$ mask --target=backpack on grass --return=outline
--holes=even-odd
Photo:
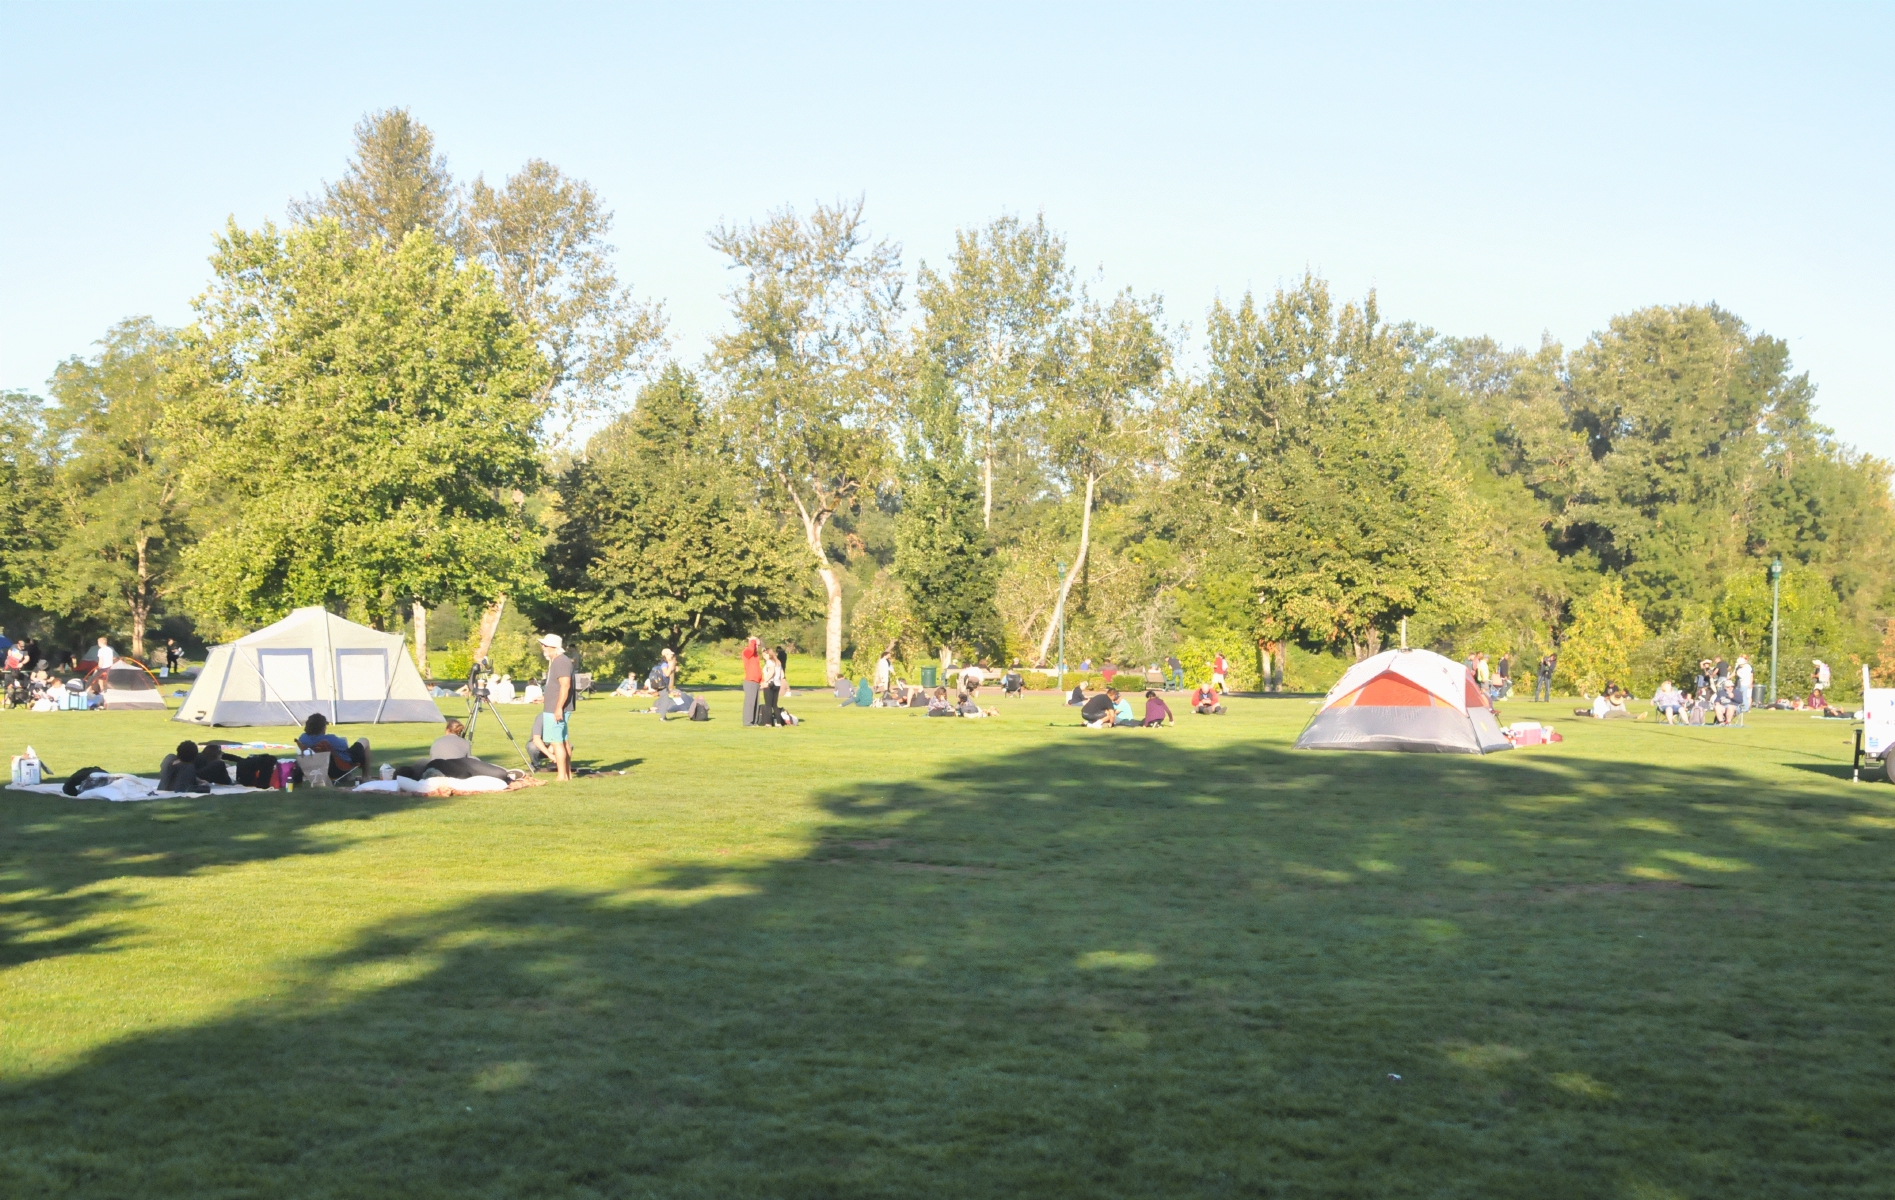
[[[255,754],[244,758],[235,764],[234,778],[237,785],[254,788],[270,788],[277,765],[277,758],[271,754]]]

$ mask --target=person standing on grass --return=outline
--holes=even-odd
[[[1224,655],[1220,652],[1214,656],[1211,664],[1212,668],[1212,678],[1211,683],[1215,690],[1221,694],[1228,692],[1227,681],[1227,661]]]
[[[746,640],[741,653],[743,669],[743,706],[741,722],[743,726],[754,726],[757,722],[758,699],[763,677],[760,643],[758,637],[752,636]]]
[[[556,767],[558,780],[565,781],[572,780],[572,756],[568,721],[576,705],[573,662],[564,652],[561,636],[549,633],[539,640],[548,665],[543,691],[543,710],[540,737]]]
[[[114,664],[117,657],[116,653],[109,644],[107,636],[100,636],[97,641],[96,664],[99,671],[109,670]]]
[[[1184,685],[1184,676],[1183,665],[1175,653],[1168,655],[1165,661],[1168,674],[1168,690],[1181,690]]]
[[[893,667],[891,653],[885,650],[878,659],[875,666],[873,676],[873,690],[879,696],[886,696],[890,688]]]
[[[757,710],[756,725],[774,727],[781,724],[779,702],[785,679],[785,675],[782,663],[776,654],[766,651],[761,656],[760,702]]]
[[[1553,650],[1544,655],[1540,661],[1536,675],[1534,697],[1534,702],[1551,702],[1551,685],[1557,664],[1557,651]]]
[[[1748,712],[1751,707],[1754,682],[1754,671],[1746,655],[1738,655],[1735,666],[1735,676],[1738,690],[1737,695],[1738,711],[1740,715]]]

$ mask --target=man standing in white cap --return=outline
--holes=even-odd
[[[573,663],[563,650],[563,640],[558,634],[547,634],[540,639],[541,650],[549,661],[543,689],[544,700],[541,739],[557,768],[557,779],[568,782],[572,775],[568,720],[576,704]]]

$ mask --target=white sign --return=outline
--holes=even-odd
[[[1864,691],[1865,751],[1871,758],[1883,758],[1895,744],[1895,688],[1871,688]]]

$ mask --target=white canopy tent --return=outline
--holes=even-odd
[[[442,722],[441,716],[399,634],[384,633],[340,618],[319,607],[307,607],[230,644],[214,647],[174,720],[210,726],[299,725],[311,714],[320,712],[334,723]]]

